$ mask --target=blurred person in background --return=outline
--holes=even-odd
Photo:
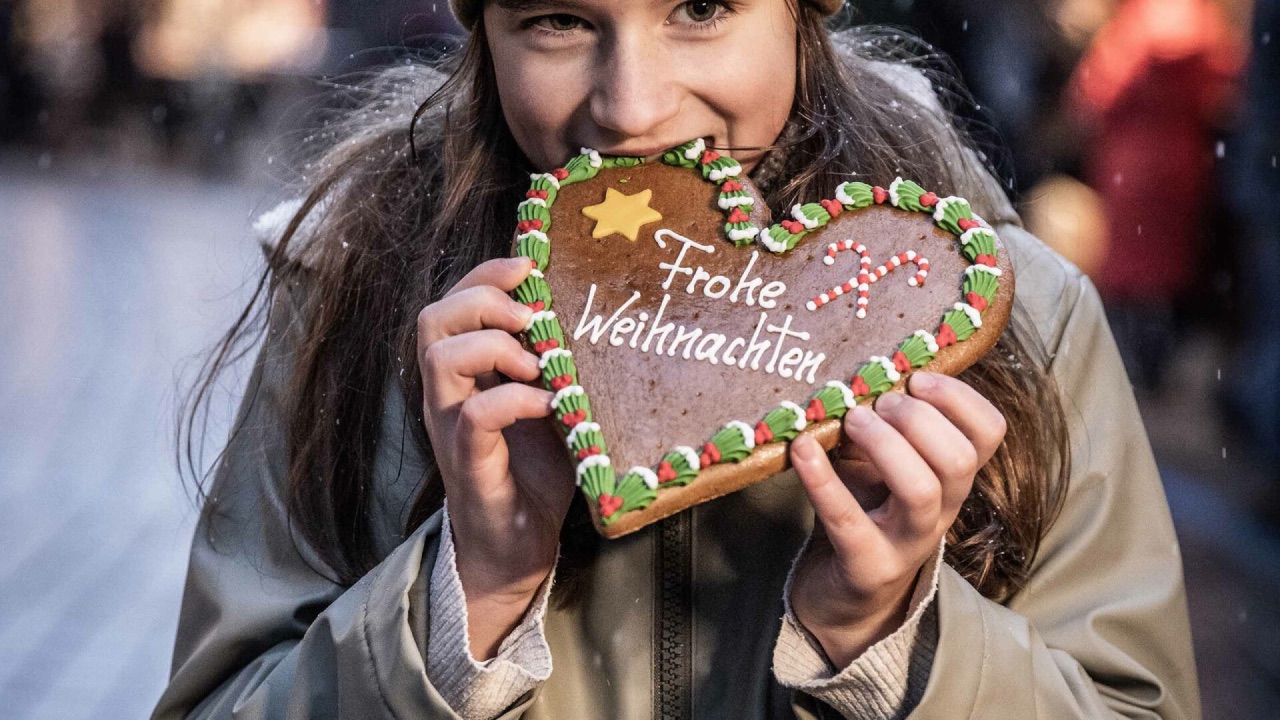
[[[1159,386],[1176,330],[1179,308],[1207,291],[1210,285],[1206,227],[1215,191],[1214,144],[1228,123],[1246,53],[1217,5],[1208,0],[1124,0],[1095,38],[1071,80],[1070,102],[1093,131],[1084,149],[1084,176],[1101,196],[1106,219],[1106,257],[1092,276],[1108,305],[1108,313],[1130,375],[1138,387],[1153,390]]]
[[[1240,274],[1243,318],[1241,344],[1223,398],[1228,409],[1274,468],[1280,460],[1280,323],[1275,309],[1280,307],[1280,229],[1273,206],[1280,195],[1280,65],[1280,0],[1258,0],[1254,14],[1251,57],[1247,74],[1245,108],[1239,132],[1228,160],[1231,190],[1224,195],[1243,227],[1237,267]],[[1274,484],[1263,516],[1280,525],[1280,492]]]

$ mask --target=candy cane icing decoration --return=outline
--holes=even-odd
[[[911,287],[921,287],[927,278],[929,267],[929,260],[910,250],[895,255],[885,264],[872,271],[870,255],[866,247],[860,243],[855,243],[851,238],[837,243],[830,243],[822,262],[828,265],[834,264],[837,254],[843,250],[851,250],[859,255],[860,263],[858,275],[848,281],[817,296],[806,304],[807,309],[814,311],[838,297],[856,290],[858,295],[856,314],[858,318],[866,318],[869,299],[869,285],[884,277],[895,269],[906,263],[914,263],[917,267],[917,274],[908,280]]]

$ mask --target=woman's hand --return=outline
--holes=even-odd
[[[919,571],[936,550],[971,489],[976,472],[993,456],[1007,429],[1002,415],[992,404],[965,383],[946,376],[921,372],[911,376],[908,393],[891,393],[880,397],[873,409],[861,406],[850,410],[843,423],[849,441],[840,446],[834,466],[815,439],[804,435],[793,442],[790,456],[816,512],[813,542],[798,563],[792,582],[791,603],[798,620],[817,638],[837,668],[844,668],[875,643],[894,632],[905,620]]]
[[[506,295],[522,282],[532,267],[526,258],[511,258],[484,262],[469,273],[441,299],[419,313],[417,350],[424,391],[424,421],[446,490],[459,572],[467,600],[472,651],[481,661],[493,656],[501,641],[518,622],[555,563],[559,534],[576,488],[563,443],[549,424],[540,420],[550,414],[551,392],[528,384],[539,377],[538,357],[526,351],[511,334],[524,330],[533,311]],[[501,382],[501,375],[519,382]]]

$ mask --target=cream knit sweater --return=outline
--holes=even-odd
[[[900,718],[908,715],[926,689],[938,636],[935,598],[942,551],[941,546],[921,571],[908,616],[902,627],[872,647],[846,667],[836,672],[818,643],[794,616],[789,597],[795,562],[785,584],[783,624],[773,653],[773,672],[780,685],[814,696],[848,718]],[[431,575],[429,598],[429,635],[427,651],[427,674],[450,707],[468,720],[490,720],[551,676],[553,658],[545,636],[544,620],[555,573],[553,568],[521,623],[501,642],[497,656],[481,663],[474,658],[469,645],[465,596],[458,573],[446,500],[441,544]],[[812,535],[800,552],[807,550]]]

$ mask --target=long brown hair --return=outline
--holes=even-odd
[[[336,580],[351,584],[379,561],[371,535],[373,462],[378,447],[387,382],[394,382],[408,409],[403,420],[428,463],[407,522],[406,534],[441,507],[443,488],[421,417],[422,386],[416,362],[416,315],[478,263],[508,254],[512,212],[532,169],[513,140],[502,116],[482,23],[452,59],[448,77],[420,65],[390,70],[358,89],[366,101],[348,117],[320,164],[321,172],[272,251],[251,301],[211,353],[179,417],[179,459],[202,489],[198,445],[216,376],[251,347],[280,293],[291,293],[305,322],[288,387],[288,502],[291,524],[318,554]],[[790,207],[797,199],[821,196],[851,174],[881,182],[901,174],[931,188],[968,197],[983,216],[996,220],[1005,201],[982,172],[967,134],[957,127],[944,102],[966,98],[942,60],[902,33],[857,27],[830,35],[821,14],[806,3],[792,1],[800,58],[795,105],[785,132],[752,173],[772,208]],[[947,560],[986,596],[1003,601],[1023,586],[1042,536],[1062,503],[1069,455],[1065,417],[1037,335],[1015,309],[1015,321],[991,354],[961,376],[1005,413],[1010,430],[994,459],[981,470],[948,539]],[[573,601],[598,546],[581,496],[577,497],[562,532],[562,557],[555,591],[561,604]],[[428,97],[415,111],[406,99]]]

